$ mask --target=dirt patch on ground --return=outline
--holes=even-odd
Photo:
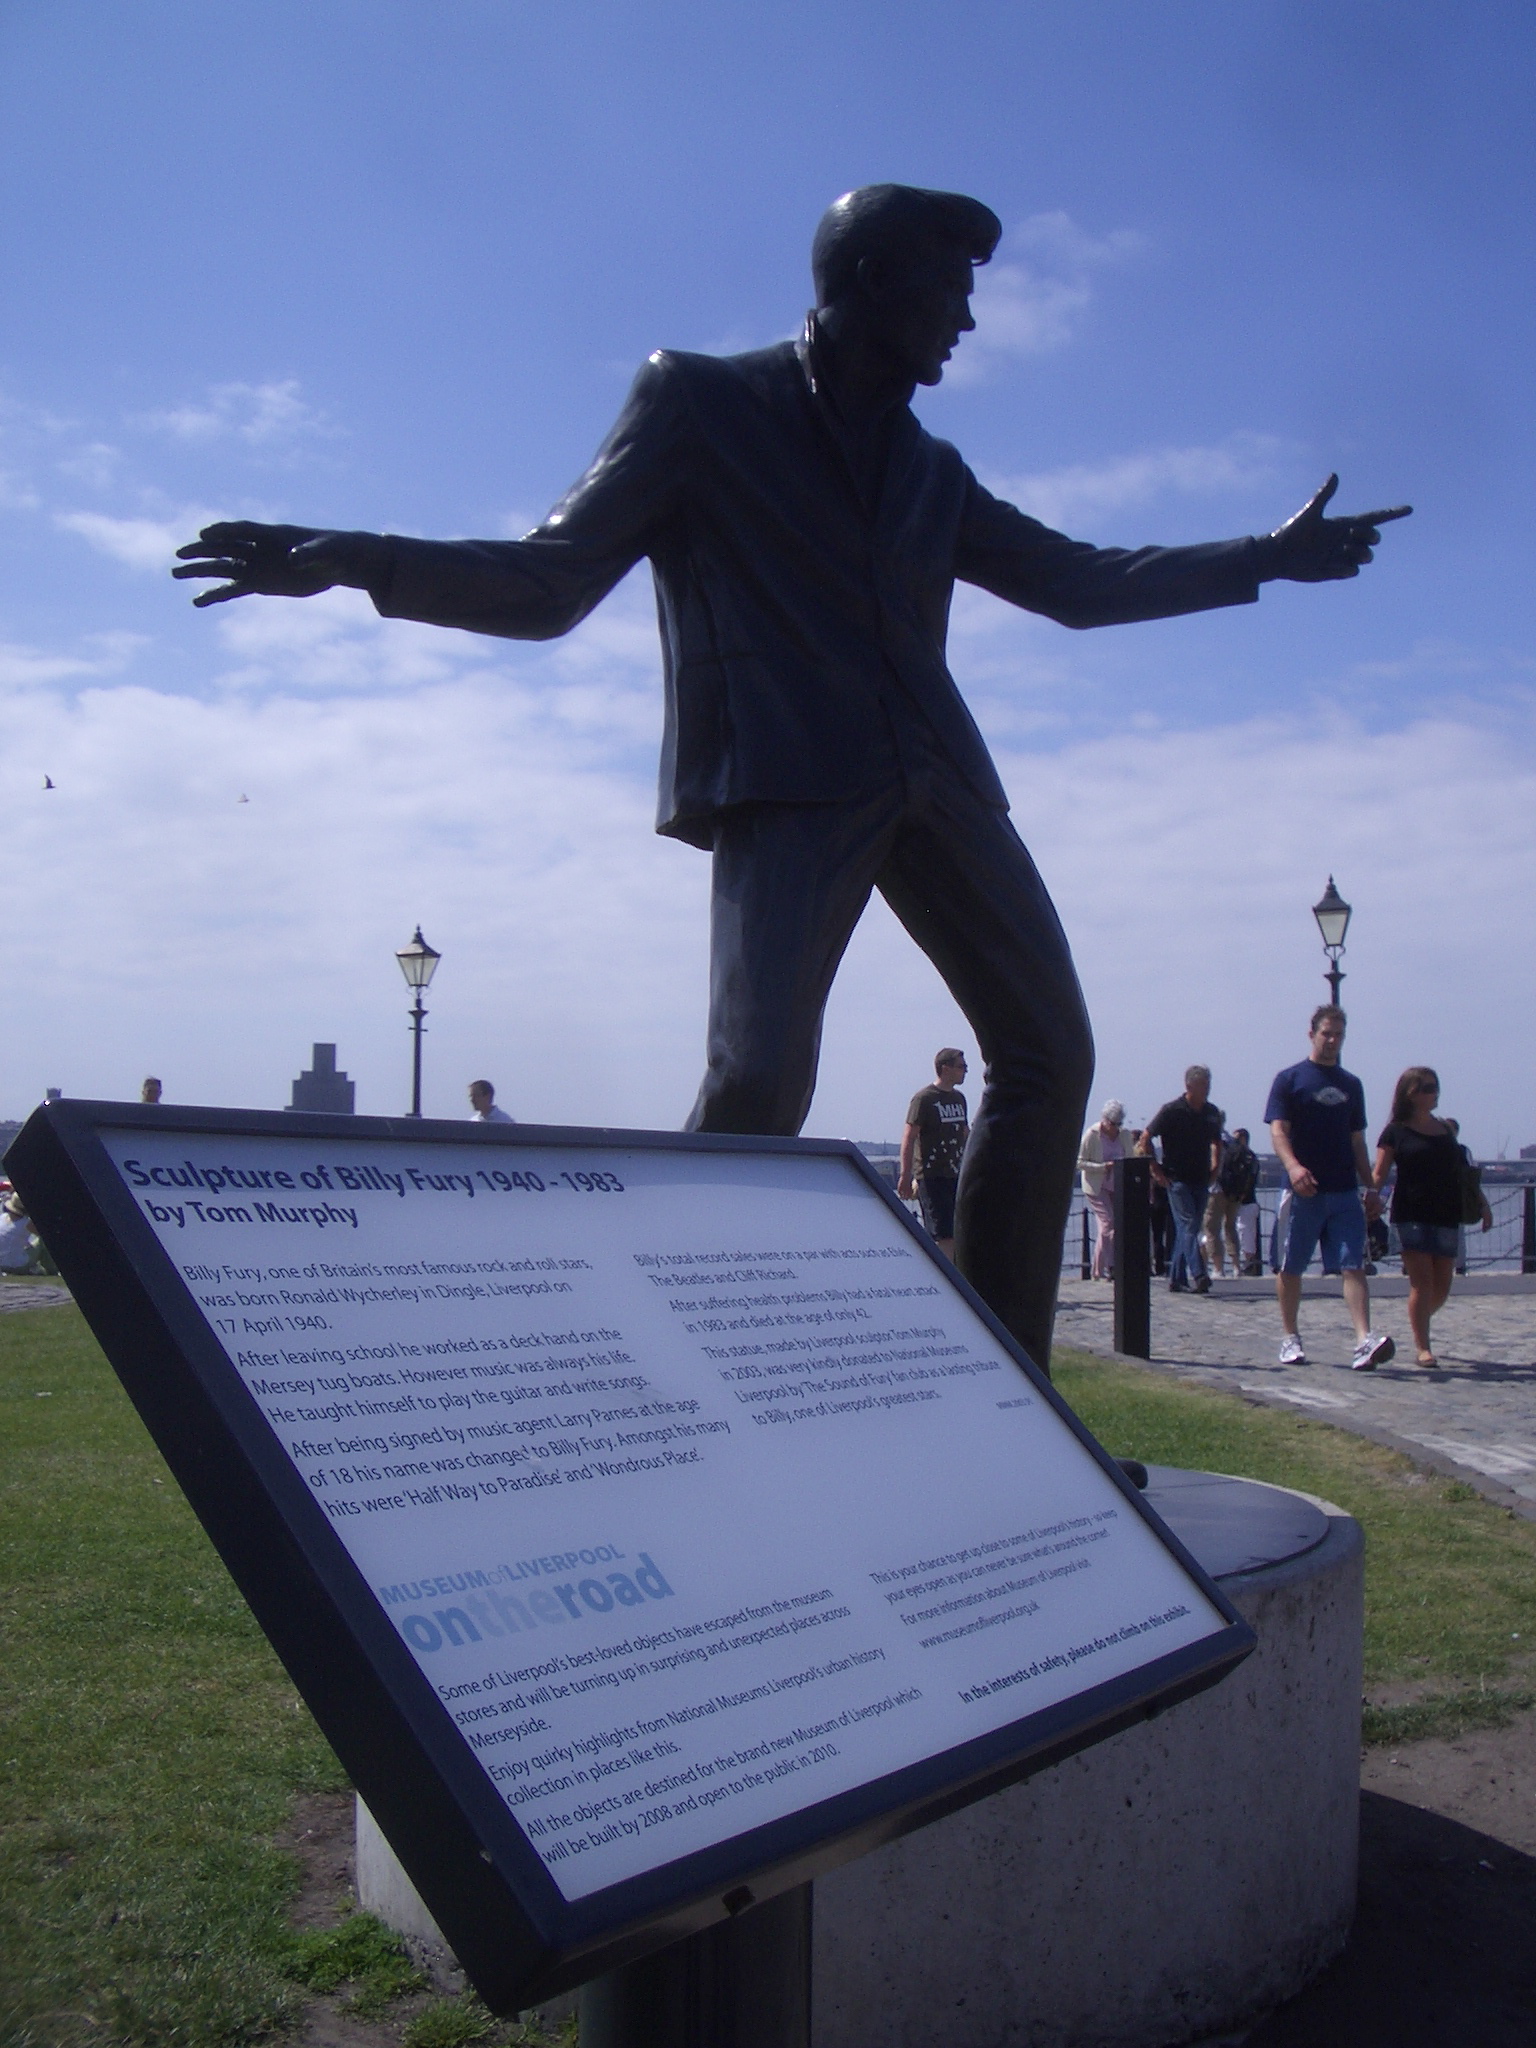
[[[357,1908],[355,1888],[355,1801],[352,1793],[303,1796],[295,1802],[289,1826],[274,1842],[298,1858],[301,1885],[288,1910],[291,1923],[299,1929],[330,1930]],[[301,2026],[286,2039],[300,2048],[399,2048],[411,2020],[445,1996],[464,1989],[463,1975],[454,1968],[443,1974],[441,1951],[437,1958],[439,1979],[420,1992],[394,1999],[383,2014],[365,2017],[347,2009],[345,1986],[338,1994],[306,1993]],[[506,2025],[493,2031],[486,2046],[509,2039],[553,2042],[574,2002],[569,1995],[526,2016],[527,2033]]]
[[[351,1792],[301,1796],[295,1803],[288,1828],[276,1838],[276,1846],[296,1855],[301,1868],[301,1888],[290,1908],[290,1918],[297,1928],[331,1928],[356,1905],[353,1884],[354,1798]]]
[[[297,1857],[301,1874],[300,1888],[289,1908],[292,1924],[303,1929],[329,1930],[356,1907],[354,1884],[355,1805],[353,1793],[304,1795],[295,1804],[289,1826],[275,1841]],[[399,2048],[408,2022],[431,2001],[434,1993],[424,1992],[395,2001],[385,2016],[365,2019],[345,2010],[344,1995],[306,1994],[302,2026],[289,2039],[307,2048]]]
[[[1366,1692],[1367,1705],[1385,1708],[1423,1703],[1441,1698],[1445,1692],[1444,1680],[1433,1675],[1420,1678],[1403,1678],[1371,1685]],[[1530,1692],[1536,1680],[1536,1654],[1521,1654],[1508,1659],[1497,1689],[1506,1692]],[[1423,1475],[1410,1475],[1404,1483],[1409,1484]]]
[[[1529,2048],[1536,2030],[1536,1714],[1527,1711],[1505,1728],[1367,1751],[1362,1767],[1361,1872],[1357,1922],[1344,1953],[1308,1990],[1246,2034],[1229,2037],[1230,2048]],[[354,1807],[351,1794],[303,1798],[280,1844],[297,1855],[304,1876],[291,1913],[296,1926],[328,1929],[352,1908]],[[365,2020],[345,2011],[339,1998],[310,1996],[297,2042],[304,2048],[399,2048],[407,2024],[436,1994],[398,2000],[382,2018]]]
[[[1536,1857],[1536,1713],[1526,1712],[1502,1729],[1469,1731],[1458,1736],[1370,1750],[1362,1766],[1362,1787],[1369,1791],[1454,1819],[1532,1857]]]

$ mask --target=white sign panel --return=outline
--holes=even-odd
[[[251,1395],[566,1899],[573,1900],[935,1755],[1224,1630],[1220,1615],[853,1163],[842,1155],[205,1135],[136,1129],[101,1132],[111,1158]]]

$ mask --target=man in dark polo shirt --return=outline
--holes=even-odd
[[[969,1129],[967,1102],[960,1088],[968,1070],[964,1052],[948,1046],[935,1055],[936,1084],[925,1087],[914,1096],[908,1110],[901,1151],[898,1192],[904,1200],[919,1199],[926,1228],[944,1255],[953,1258],[956,1192]]]
[[[1208,1190],[1218,1174],[1221,1162],[1223,1114],[1209,1099],[1211,1075],[1208,1067],[1193,1064],[1186,1070],[1184,1093],[1160,1107],[1137,1142],[1137,1152],[1153,1156],[1152,1175],[1166,1189],[1177,1232],[1169,1280],[1170,1291],[1209,1292],[1211,1286],[1200,1245],[1200,1231]],[[1154,1138],[1162,1144],[1161,1162],[1151,1150]]]

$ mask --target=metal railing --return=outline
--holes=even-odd
[[[1463,1233],[1463,1256],[1458,1259],[1459,1271],[1536,1273],[1536,1181],[1509,1178],[1490,1181],[1488,1173],[1509,1174],[1525,1171],[1525,1163],[1496,1162],[1485,1167],[1484,1191],[1493,1215],[1493,1228],[1485,1234],[1475,1226]],[[1093,1225],[1079,1186],[1075,1187],[1063,1240],[1062,1273],[1087,1277],[1091,1269]],[[1259,1211],[1259,1251],[1266,1273],[1274,1271],[1274,1241],[1277,1213],[1284,1191],[1283,1186],[1261,1184],[1255,1192]],[[896,1146],[861,1146],[893,1189],[896,1181]],[[1397,1232],[1388,1225],[1388,1250],[1381,1264],[1384,1271],[1397,1271],[1400,1254]],[[1278,1164],[1261,1155],[1265,1176]]]
[[[1536,1272],[1536,1184],[1509,1182],[1483,1188],[1493,1216],[1493,1227],[1486,1234],[1474,1225],[1464,1231],[1458,1269],[1467,1272]],[[1080,1191],[1075,1189],[1063,1243],[1062,1272],[1086,1277],[1091,1257],[1092,1221]],[[1260,1255],[1267,1273],[1273,1271],[1276,1220],[1283,1189],[1260,1187],[1257,1191]],[[1383,1271],[1397,1271],[1400,1254],[1397,1232],[1388,1224],[1388,1251],[1379,1263]]]

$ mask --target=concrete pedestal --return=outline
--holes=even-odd
[[[461,1993],[468,1987],[465,1973],[365,1803],[357,1797],[354,1884],[359,1907],[372,1914],[402,1938],[413,1961],[427,1974],[436,1990],[446,1993]],[[573,1991],[532,2010],[549,2027],[576,2011],[578,1994]]]
[[[837,1871],[815,1885],[813,2048],[925,2048],[949,2040],[974,2048],[1170,2048],[1232,2028],[1299,1990],[1343,1945],[1353,1916],[1356,1878],[1364,1543],[1358,1525],[1336,1508],[1276,1489],[1153,1468],[1149,1497],[1255,1627],[1260,1647],[1224,1684],[1047,1772]]]
[[[436,1923],[402,1867],[370,1811],[360,1797],[356,1799],[354,1884],[359,1907],[377,1918],[404,1940],[414,1962],[430,1976],[438,1990],[457,1991],[465,1989],[466,1977]]]
[[[1300,1989],[1343,1945],[1353,1916],[1356,1879],[1364,1539],[1343,1511],[1282,1489],[1153,1467],[1148,1498],[1254,1626],[1260,1647],[1224,1684],[1041,1775],[837,1871],[815,1885],[813,2048],[928,2048],[948,2040],[973,2048],[1169,2048],[1232,2028]],[[444,1987],[463,1981],[441,1935],[362,1802],[358,1803],[358,1902],[405,1936],[412,1951]]]

